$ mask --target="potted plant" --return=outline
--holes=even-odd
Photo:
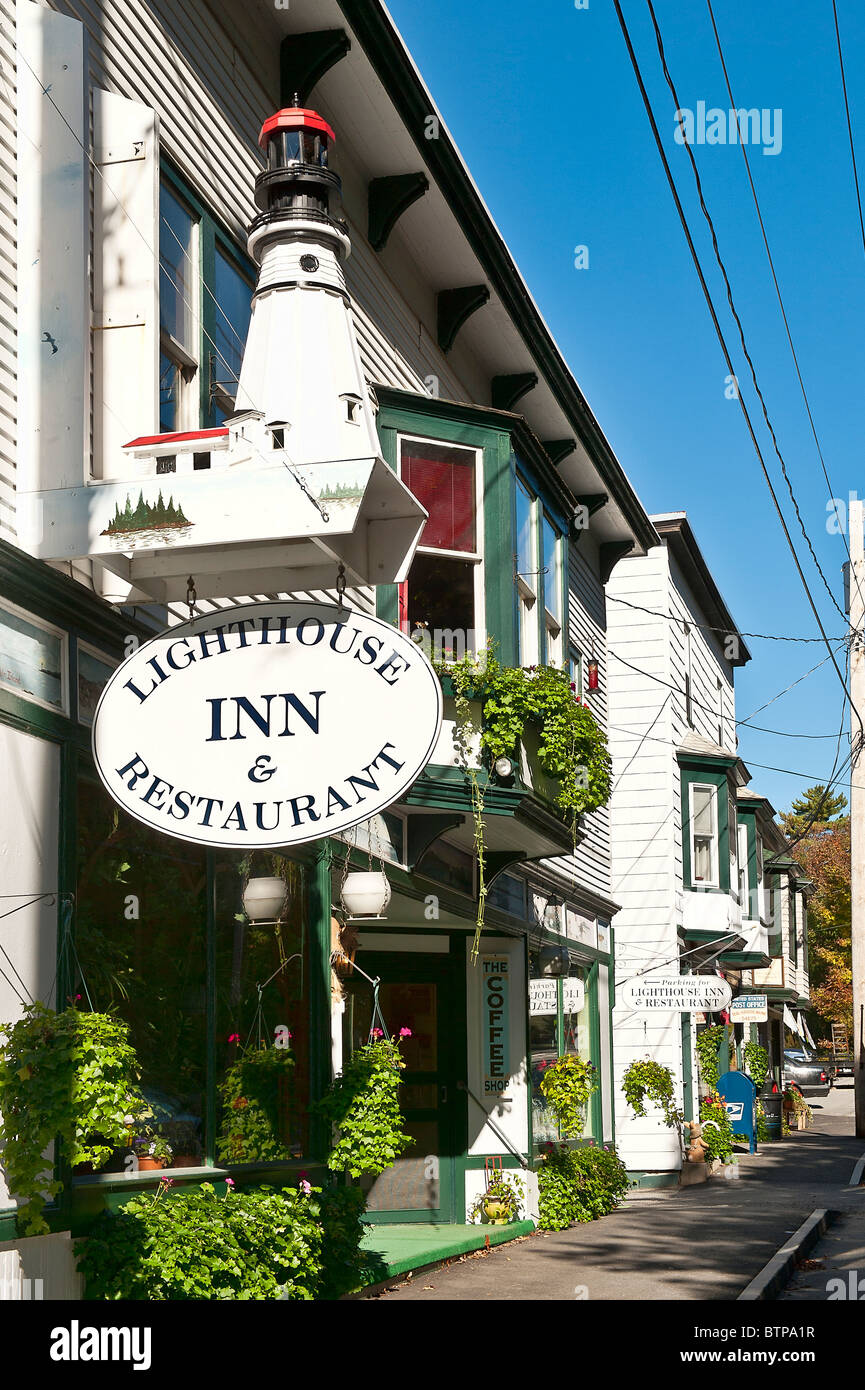
[[[562,1055],[544,1069],[540,1082],[540,1088],[554,1114],[563,1138],[580,1138],[584,1130],[588,1104],[591,1096],[597,1089],[594,1066],[590,1062],[573,1053]]]
[[[520,1206],[524,1196],[524,1185],[518,1176],[498,1170],[488,1179],[485,1191],[475,1200],[469,1211],[469,1217],[472,1222],[484,1220],[486,1224],[503,1225],[510,1224],[518,1219]]]
[[[222,1120],[216,1142],[217,1157],[223,1163],[278,1161],[292,1158],[292,1153],[287,1140],[286,1128],[290,1107],[294,1061],[291,1049],[273,1045],[265,1047],[253,1047],[242,1053],[228,1069],[218,1088],[223,1104]]]
[[[172,1151],[171,1147],[164,1137],[148,1128],[144,1128],[132,1139],[132,1148],[137,1160],[138,1171],[152,1171],[164,1168],[170,1164],[172,1157]]]

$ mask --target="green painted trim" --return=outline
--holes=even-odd
[[[217,1064],[216,1031],[218,1023],[217,961],[216,940],[216,892],[215,855],[213,849],[206,849],[205,919],[206,945],[205,1001],[206,1019],[205,1070],[206,1091],[205,1098],[205,1154],[207,1166],[214,1167],[216,1160],[217,1110],[216,1075]]]
[[[686,891],[715,892],[729,894],[733,891],[730,882],[730,849],[729,798],[731,790],[727,772],[718,765],[722,760],[695,760],[689,754],[686,762],[681,759],[681,809],[683,864],[683,880]],[[690,802],[690,787],[695,784],[710,785],[716,788],[716,800],[718,835],[718,886],[713,888],[692,885],[691,870]],[[734,766],[736,760],[723,760],[726,765]]]
[[[628,1170],[628,1178],[636,1187],[644,1189],[675,1187],[680,1186],[679,1169],[670,1171],[632,1170]]]
[[[695,1094],[692,1059],[691,1015],[684,1012],[681,1016],[681,1038],[683,1065],[683,1107],[686,1121],[697,1118],[695,1104]]]
[[[313,1099],[321,1098],[331,1081],[331,992],[330,977],[332,894],[332,848],[330,840],[315,841],[311,880],[307,896],[309,928],[308,935],[310,1022],[310,1094]],[[330,1145],[326,1127],[320,1120],[312,1119],[309,1148],[314,1155],[323,1158]]]
[[[767,969],[771,964],[771,957],[761,952],[732,951],[722,953],[718,958],[718,964],[740,967]]]
[[[589,968],[586,979],[586,1004],[590,1011],[589,1029],[590,1049],[590,1058],[595,1069],[599,1084],[590,1098],[592,1137],[599,1143],[603,1144],[603,1125],[602,1092],[604,1080],[601,1051],[600,1014],[599,999],[599,963],[596,959]]]

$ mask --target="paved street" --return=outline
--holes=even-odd
[[[846,1078],[828,1097],[811,1101],[815,1121],[813,1129],[765,1147],[756,1155],[739,1154],[740,1177],[735,1183],[718,1178],[696,1187],[635,1193],[619,1211],[598,1222],[557,1233],[538,1233],[501,1249],[470,1257],[427,1275],[420,1274],[381,1295],[382,1300],[522,1301],[571,1300],[733,1300],[815,1207],[829,1207],[850,1213],[850,1231],[862,1231],[859,1247],[865,1246],[865,1190],[847,1187],[855,1163],[865,1146],[852,1135],[852,1087]],[[860,1266],[865,1277],[865,1255],[860,1255]]]

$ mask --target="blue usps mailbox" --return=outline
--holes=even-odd
[[[749,1152],[755,1153],[757,1149],[756,1138],[756,1098],[757,1092],[755,1084],[750,1078],[738,1071],[731,1071],[720,1077],[716,1088],[723,1101],[732,1127],[735,1133],[747,1135],[749,1142]]]

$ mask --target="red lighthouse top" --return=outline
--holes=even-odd
[[[265,121],[259,139],[259,144],[263,149],[269,136],[274,132],[280,130],[289,130],[302,128],[316,130],[325,134],[331,142],[335,141],[335,133],[326,121],[317,113],[311,109],[295,107],[281,109]]]

